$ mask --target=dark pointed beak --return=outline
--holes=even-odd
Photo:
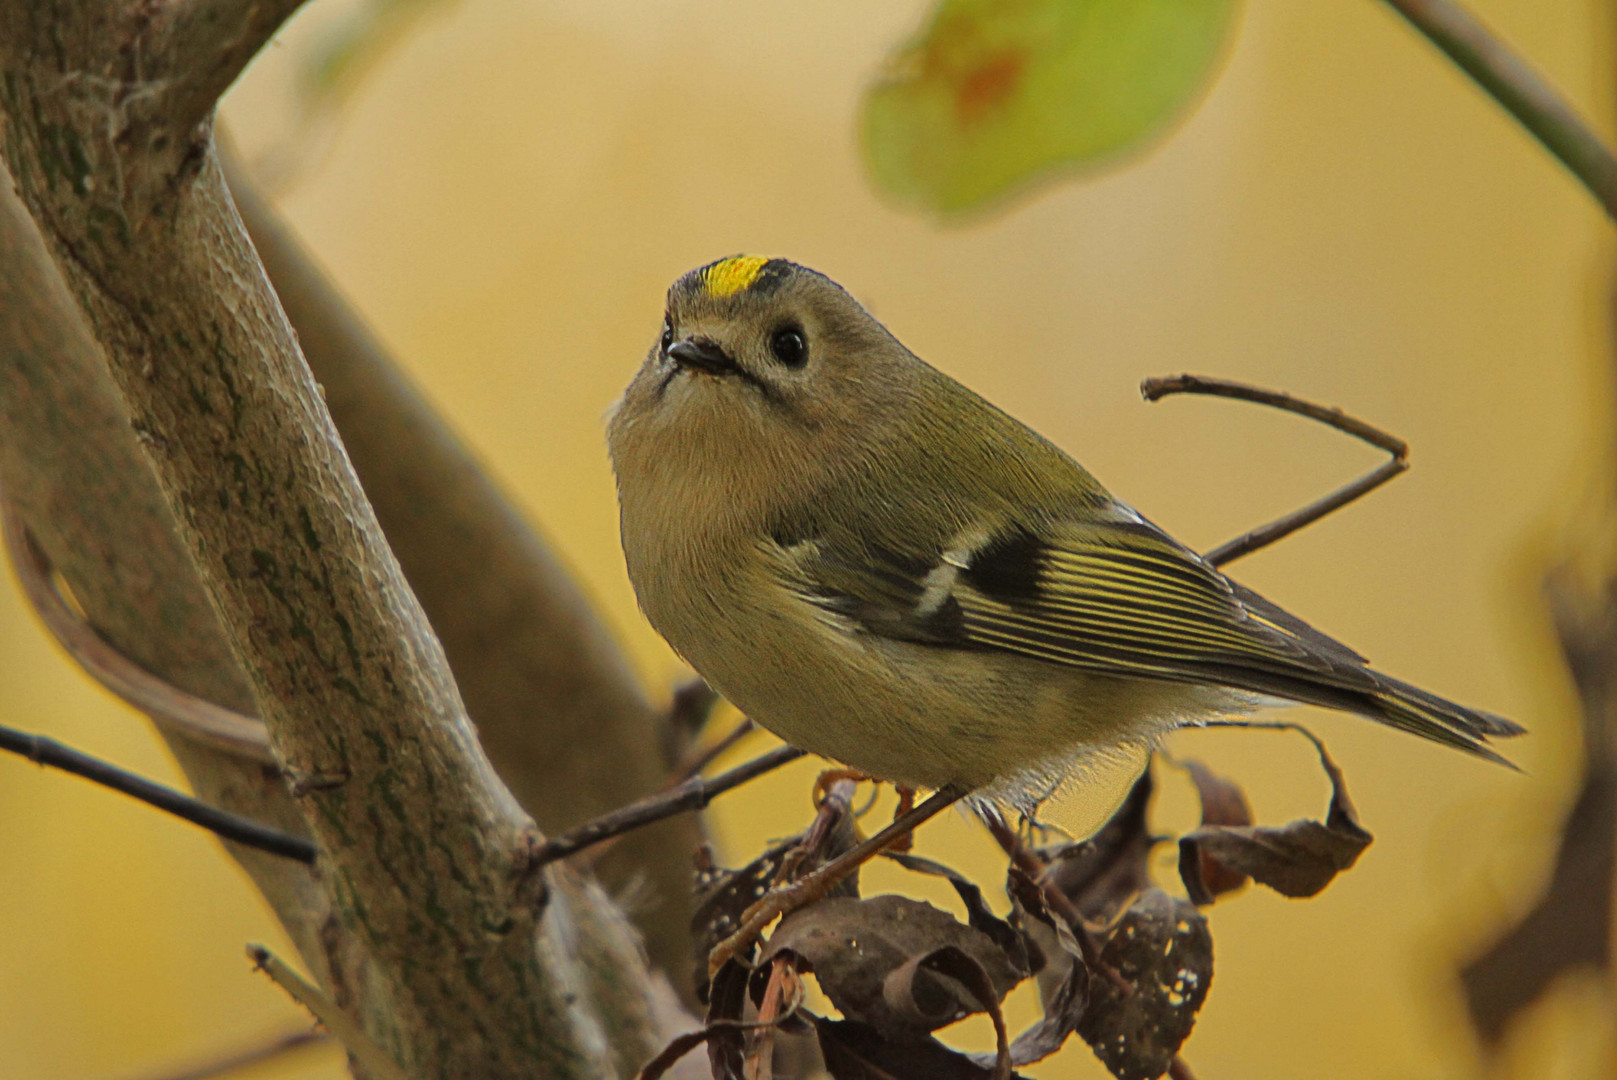
[[[705,338],[690,338],[678,341],[669,346],[667,354],[676,364],[714,375],[738,374],[739,367],[717,343]]]

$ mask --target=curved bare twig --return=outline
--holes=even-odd
[[[71,606],[58,587],[50,561],[32,536],[13,504],[0,491],[0,534],[22,591],[48,631],[75,662],[110,692],[163,726],[205,745],[270,765],[276,764],[264,726],[257,720],[191,694],[148,671],[113,647]]]
[[[1223,397],[1266,405],[1314,419],[1388,452],[1392,459],[1366,475],[1309,504],[1214,548],[1202,557],[1217,568],[1270,545],[1369,493],[1409,469],[1409,447],[1403,440],[1336,407],[1320,405],[1284,392],[1269,390],[1226,379],[1182,374],[1174,376],[1146,378],[1141,384],[1141,394],[1150,403],[1172,394],[1184,393]]]
[[[150,1080],[213,1080],[258,1066],[311,1046],[322,1046],[331,1042],[332,1038],[328,1033],[315,1029],[300,1029],[275,1036],[258,1045],[233,1051],[201,1064],[186,1068],[181,1072],[166,1072],[160,1075],[150,1074]]]

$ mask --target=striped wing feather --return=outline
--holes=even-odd
[[[1345,688],[1369,690],[1375,686],[1360,657],[1294,619],[1283,621],[1243,602],[1232,582],[1152,528],[1131,526],[1070,527],[1040,534],[1032,589],[996,590],[994,569],[966,567],[955,590],[966,640],[1097,670],[1207,681],[1219,666],[1322,679]],[[996,553],[991,545],[983,553],[990,562]],[[1275,687],[1251,687],[1272,693]]]
[[[1007,528],[971,550],[943,553],[933,562],[908,561],[867,543],[839,544],[824,537],[792,548],[804,595],[870,633],[944,647],[1000,650],[1101,673],[1202,683],[1355,712],[1486,757],[1498,759],[1482,742],[1483,736],[1516,734],[1521,729],[1500,718],[1470,710],[1369,670],[1363,657],[1226,577],[1152,525],[1132,519]]]

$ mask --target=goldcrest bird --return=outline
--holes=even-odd
[[[1523,729],[1370,670],[1364,658],[1227,577],[1113,496],[1059,448],[911,353],[839,285],[787,260],[737,255],[692,271],[672,285],[660,337],[609,418],[609,444],[619,492],[622,544],[639,604],[654,627],[721,695],[786,742],[884,780],[1036,802],[1076,766],[1151,742],[1170,729],[1277,703],[1306,703],[1347,711],[1501,762],[1485,741]]]

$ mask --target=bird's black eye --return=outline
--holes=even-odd
[[[666,354],[674,339],[674,334],[672,329],[671,322],[665,319],[662,330],[660,341],[660,348],[663,354]]]
[[[794,369],[802,368],[808,361],[808,345],[803,330],[795,324],[776,329],[770,340],[770,349],[776,360],[786,367]]]

